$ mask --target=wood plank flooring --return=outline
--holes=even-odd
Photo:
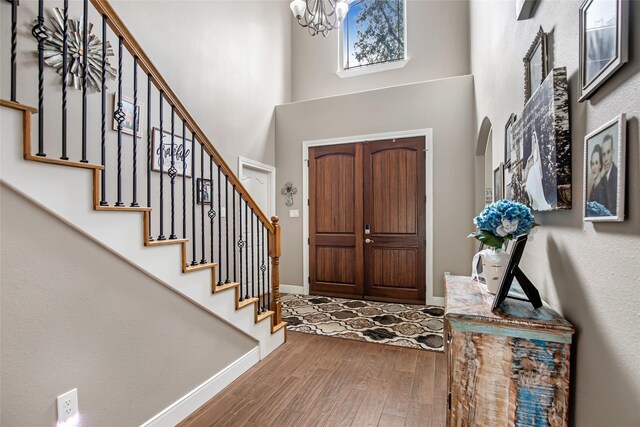
[[[222,426],[245,426],[249,427],[276,426],[392,426],[440,427],[445,425],[446,405],[446,360],[444,354],[287,331],[287,342],[244,374],[220,393],[180,423],[179,427]]]

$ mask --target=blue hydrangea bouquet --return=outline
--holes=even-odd
[[[503,247],[505,241],[513,239],[520,235],[529,233],[532,228],[539,225],[534,222],[534,218],[529,207],[519,203],[504,199],[497,202],[487,205],[481,213],[474,220],[477,230],[468,237],[474,237],[489,247],[499,249]]]

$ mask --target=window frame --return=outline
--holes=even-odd
[[[341,25],[338,32],[338,67],[336,74],[342,78],[354,77],[369,74],[403,68],[406,66],[410,59],[408,55],[408,43],[407,0],[399,0],[403,1],[404,41],[404,58],[396,60],[346,69],[344,67],[344,25]],[[348,0],[349,6],[355,0]]]

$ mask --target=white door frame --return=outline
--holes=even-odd
[[[427,236],[426,251],[426,293],[425,303],[429,305],[444,305],[444,297],[437,297],[433,295],[433,153],[432,128],[422,129],[363,135],[317,140],[303,141],[302,160],[303,191],[303,238],[302,242],[303,254],[303,273],[302,282],[305,296],[309,294],[309,247],[308,243],[309,235],[309,207],[304,201],[308,199],[309,194],[308,159],[309,147],[323,146],[370,141],[421,136],[425,136],[426,162],[426,171],[425,175],[426,185],[426,232]]]
[[[240,180],[242,180],[242,173],[245,167],[265,172],[269,175],[272,191],[268,198],[270,206],[264,207],[260,207],[266,215],[270,218],[276,214],[276,167],[243,157],[239,156],[238,159],[238,166],[237,175]]]

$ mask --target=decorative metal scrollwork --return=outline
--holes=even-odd
[[[289,207],[293,205],[293,197],[297,192],[297,188],[293,186],[292,182],[286,182],[284,186],[281,190],[281,194],[285,196],[285,205]]]

